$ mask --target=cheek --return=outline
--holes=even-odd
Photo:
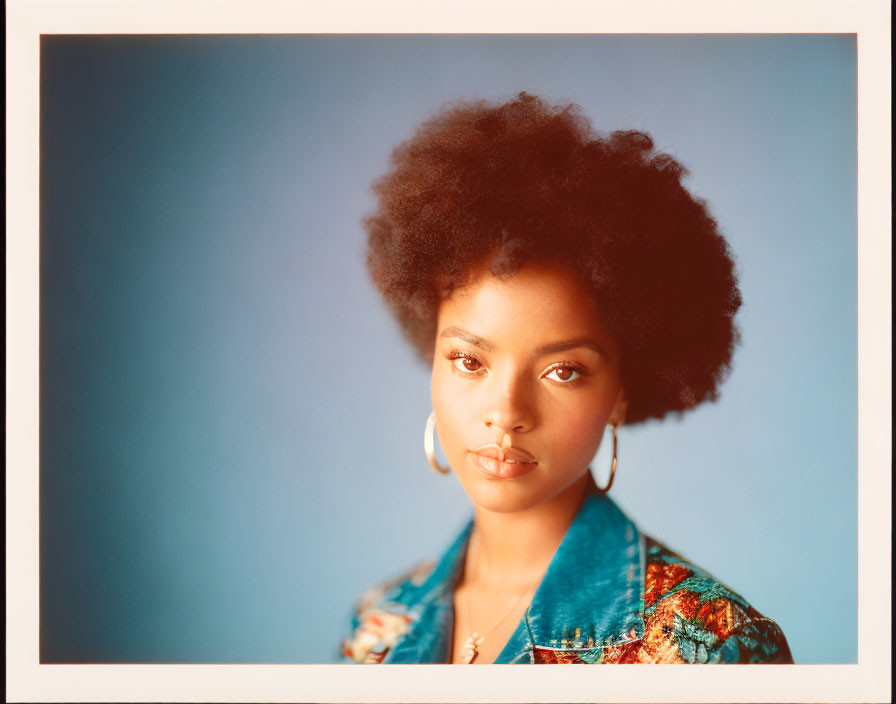
[[[596,453],[603,436],[603,432],[613,407],[601,396],[596,398],[592,397],[578,399],[574,402],[554,405],[549,413],[549,417],[543,427],[550,427],[552,443],[555,447],[563,448],[574,462],[587,461]]]

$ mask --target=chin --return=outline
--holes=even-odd
[[[485,476],[477,469],[471,466],[464,466],[464,475],[456,474],[463,488],[473,503],[481,509],[498,513],[513,513],[533,508],[557,496],[569,486],[554,487],[546,486],[539,480],[538,469],[525,476],[514,479],[491,479]]]
[[[486,511],[497,513],[515,513],[529,509],[541,503],[537,498],[527,497],[495,496],[493,492],[468,492],[467,493],[471,500],[477,507]]]

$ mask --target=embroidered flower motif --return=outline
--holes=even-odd
[[[641,649],[642,642],[639,639],[631,642],[615,646],[610,646],[603,649],[601,663],[606,664],[629,664],[639,662],[638,654]]]
[[[786,661],[791,657],[786,642],[777,624],[759,616],[757,621],[750,621],[740,626],[725,642],[722,649],[727,657],[725,661],[746,663],[753,662],[772,662],[782,658]]]
[[[644,603],[647,608],[664,594],[693,574],[693,571],[679,564],[649,563],[646,569]]]
[[[575,651],[552,650],[535,646],[533,650],[533,659],[536,664],[580,664],[582,662]]]
[[[688,620],[696,617],[700,604],[700,595],[688,590],[681,590],[659,600],[653,613],[645,617],[644,643],[645,651],[638,659],[642,662],[659,662],[666,663],[687,661],[681,655],[675,629],[676,618]]]
[[[747,614],[739,605],[726,598],[718,598],[703,604],[700,608],[697,615],[703,622],[703,627],[716,635],[722,640],[726,639],[738,626],[746,620]]]
[[[358,662],[381,662],[390,648],[394,645],[401,636],[408,631],[411,618],[407,616],[388,612],[378,609],[370,609],[361,615],[361,623],[350,638],[343,643],[343,653]]]
[[[678,641],[680,654],[684,661],[690,663],[706,663],[718,659],[719,653],[712,652],[720,640],[715,633],[704,629],[702,620],[698,618],[686,619],[675,613],[673,620],[673,632]]]

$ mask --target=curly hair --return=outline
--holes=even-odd
[[[622,352],[620,374],[628,398],[627,424],[689,409],[707,399],[716,400],[718,386],[727,375],[739,333],[733,318],[741,303],[732,254],[705,202],[691,195],[681,183],[686,171],[671,155],[655,151],[651,136],[641,131],[616,131],[606,136],[596,133],[577,105],[554,106],[524,91],[502,105],[479,100],[449,103],[393,151],[390,171],[372,184],[379,201],[376,212],[365,220],[368,242],[367,263],[370,274],[406,334],[424,359],[433,359],[439,301],[467,283],[474,264],[488,260],[494,276],[511,277],[529,257],[559,264],[581,278],[619,339]]]

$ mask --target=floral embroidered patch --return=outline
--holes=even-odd
[[[692,575],[693,571],[680,564],[668,564],[656,562],[652,562],[647,565],[645,584],[644,600],[645,606],[650,606],[661,596]]]
[[[408,631],[411,618],[407,616],[388,612],[380,609],[369,609],[360,616],[361,622],[352,635],[343,642],[343,654],[348,656],[357,662],[377,663],[382,661],[388,651],[404,633]]]

